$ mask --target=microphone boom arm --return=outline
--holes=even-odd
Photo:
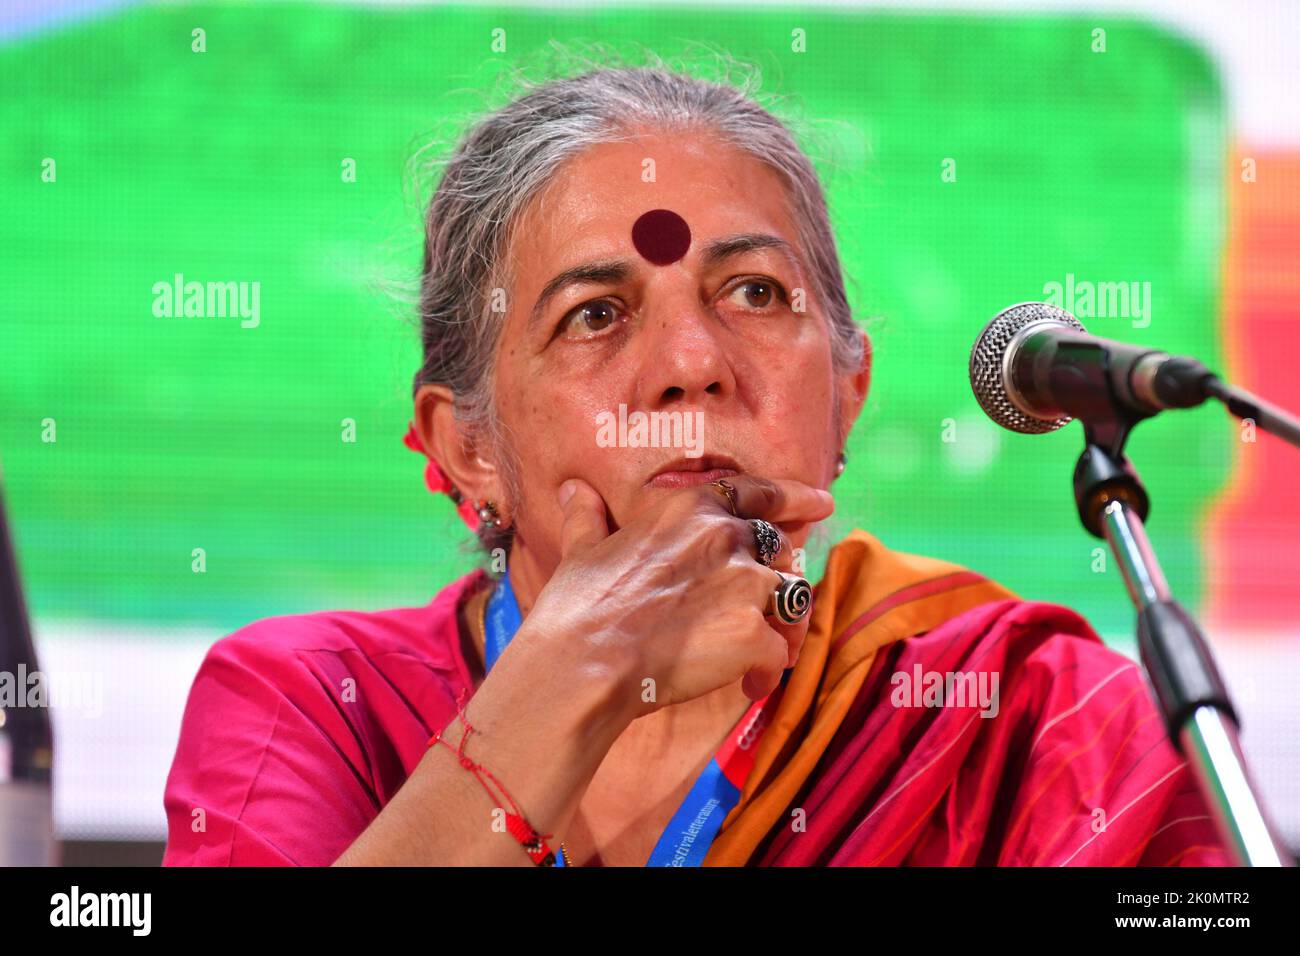
[[[1300,419],[1280,408],[1242,389],[1224,382],[1212,375],[1205,383],[1204,387],[1208,396],[1218,399],[1238,418],[1252,420],[1261,430],[1271,433],[1295,446],[1300,448]]]

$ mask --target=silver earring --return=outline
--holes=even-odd
[[[485,501],[478,506],[477,512],[480,521],[486,524],[490,524],[499,529],[502,525],[502,520],[497,511],[495,503],[490,501]]]
[[[847,461],[846,454],[842,451],[838,458],[836,470],[836,476],[839,477],[844,473]]]

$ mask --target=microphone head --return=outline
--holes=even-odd
[[[1065,326],[1080,332],[1087,332],[1073,315],[1061,308],[1043,302],[1024,302],[1005,309],[988,323],[975,342],[970,355],[969,374],[972,390],[983,410],[995,422],[1012,431],[1027,434],[1040,434],[1056,430],[1072,420],[1070,416],[1051,419],[1038,418],[1025,413],[1010,397],[1007,367],[1011,340],[1022,330],[1032,324],[1047,323]]]

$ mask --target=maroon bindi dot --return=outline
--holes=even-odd
[[[684,256],[691,242],[690,230],[683,218],[674,212],[664,209],[657,209],[646,212],[637,219],[632,228],[632,240],[637,251],[651,263],[661,266],[671,264]]]

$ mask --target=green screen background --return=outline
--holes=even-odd
[[[1043,298],[1043,284],[1066,279],[1151,282],[1152,324],[1141,330],[1118,318],[1083,320],[1091,331],[1220,361],[1218,318],[1226,146],[1222,96],[1210,62],[1193,46],[1139,20],[678,9],[567,12],[245,5],[134,9],[0,45],[0,249],[0,450],[6,495],[34,617],[201,624],[225,630],[274,613],[419,604],[476,562],[451,503],[424,490],[421,459],[402,446],[418,352],[411,318],[382,294],[376,280],[413,280],[419,261],[419,210],[403,184],[411,151],[476,102],[490,79],[556,40],[640,44],[668,57],[699,41],[761,66],[767,90],[790,95],[830,148],[813,156],[825,177],[852,302],[876,343],[872,394],[852,438],[830,538],[862,526],[895,548],[954,560],[999,580],[1026,597],[1069,604],[1111,635],[1131,631],[1132,615],[1117,569],[1093,573],[1095,541],[1079,527],[1069,483],[1083,436],[1078,424],[1041,438],[1015,436],[986,423],[966,384],[969,346],[987,319],[1010,303]],[[1199,521],[1228,476],[1229,420],[1208,406],[1140,427],[1128,449],[1155,502],[1148,528],[1176,596],[1195,610],[1207,585]],[[180,271],[188,279],[261,283],[261,326],[242,330],[237,318],[155,318],[152,286]],[[207,53],[190,52],[193,27],[206,30]],[[492,29],[507,30],[507,53],[491,52]],[[41,182],[43,158],[57,160],[57,182]],[[1106,53],[1092,52],[1092,29],[1107,29]],[[206,549],[206,573],[191,572],[192,549]],[[343,158],[357,160],[357,182],[341,181]],[[807,52],[791,52],[792,29],[806,30]],[[41,441],[42,420],[55,419],[57,442]],[[941,180],[943,159],[956,159],[957,181]],[[345,418],[356,420],[356,442],[340,440]],[[958,440],[941,440],[949,418]]]

